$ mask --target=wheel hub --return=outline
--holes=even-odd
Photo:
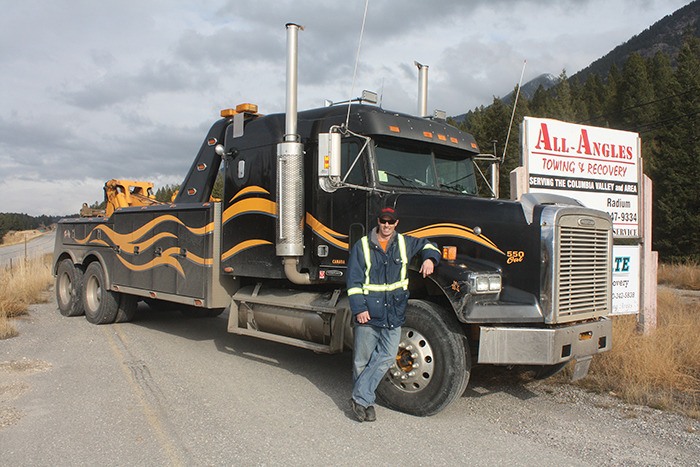
[[[434,364],[433,351],[426,338],[420,333],[414,329],[403,326],[401,339],[395,362],[389,370],[388,374],[390,382],[399,389],[406,392],[418,392],[425,388],[431,380],[433,375]]]

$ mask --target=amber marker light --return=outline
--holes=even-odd
[[[392,132],[396,133],[400,133],[400,128],[397,126],[389,126],[389,130]]]
[[[235,111],[238,113],[257,113],[258,111],[258,106],[255,104],[248,103],[245,103],[237,105]]]
[[[224,118],[234,117],[233,116],[237,114],[236,110],[228,108],[229,109],[222,109],[220,112],[220,116]]]
[[[424,137],[429,138],[433,138],[433,134],[432,132],[424,131],[423,134]]]
[[[450,137],[450,141],[454,144],[458,144],[458,139],[454,137]]]
[[[457,247],[455,246],[443,246],[442,251],[442,258],[447,261],[452,261],[456,260],[457,252]]]
[[[447,141],[447,137],[445,135],[439,134],[437,135],[439,140],[442,141]]]

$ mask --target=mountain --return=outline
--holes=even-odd
[[[529,101],[533,97],[538,88],[541,86],[546,90],[556,85],[559,81],[558,77],[548,73],[540,75],[526,83],[522,85],[520,95],[520,97],[526,97]],[[455,122],[455,124],[463,123],[468,113],[464,113],[450,118]],[[514,97],[514,92],[512,91],[501,99],[505,104],[510,105]]]
[[[525,97],[530,101],[539,87],[541,86],[546,90],[556,85],[559,81],[558,77],[548,73],[540,75],[528,82],[522,85],[520,92],[520,97]],[[501,99],[504,103],[509,105],[512,101],[514,97],[514,92],[512,91]]]
[[[607,54],[592,63],[569,78],[571,80],[585,81],[589,74],[596,74],[601,77],[606,77],[613,64],[620,70],[628,57],[635,52],[646,58],[654,56],[658,52],[668,53],[672,57],[674,66],[676,57],[686,34],[694,35],[700,38],[700,0],[695,0],[655,23],[640,34],[636,35]],[[521,94],[531,100],[540,85],[546,90],[558,84],[558,78],[552,74],[546,73],[535,78],[522,86]],[[510,104],[513,98],[512,90],[502,98],[503,103]],[[455,123],[463,122],[467,113],[451,117]]]
[[[601,77],[606,77],[613,64],[620,69],[630,55],[636,52],[645,58],[653,57],[657,52],[663,52],[672,57],[674,66],[676,57],[686,34],[694,35],[700,38],[700,0],[696,0],[658,21],[641,33],[633,37],[587,67],[570,77],[583,83],[590,74],[596,74]]]

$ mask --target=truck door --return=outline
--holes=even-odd
[[[365,234],[365,227],[367,220],[368,191],[356,188],[344,187],[330,193],[323,190],[315,184],[316,202],[313,206],[314,210],[311,215],[315,218],[315,226],[311,226],[313,233],[313,248],[315,261],[319,268],[319,274],[329,280],[336,278],[344,281],[344,271],[347,261],[351,241],[355,241]],[[347,174],[346,183],[361,186],[367,186],[367,172],[366,161],[367,157],[364,153],[359,159],[357,157],[363,142],[353,138],[344,138],[342,144],[341,171],[343,178]],[[351,173],[347,171],[352,167]]]

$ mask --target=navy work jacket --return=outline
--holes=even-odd
[[[413,257],[420,253],[422,260],[431,259],[437,265],[441,258],[440,250],[430,241],[396,233],[390,238],[386,253],[378,244],[376,228],[366,237],[355,243],[350,253],[347,270],[347,284],[350,306],[354,318],[363,311],[369,311],[370,315],[369,325],[392,328],[402,326],[405,321],[405,311],[409,295],[407,274],[408,264]],[[406,249],[402,255],[401,246],[402,238]],[[366,255],[369,255],[370,266],[368,271]]]

